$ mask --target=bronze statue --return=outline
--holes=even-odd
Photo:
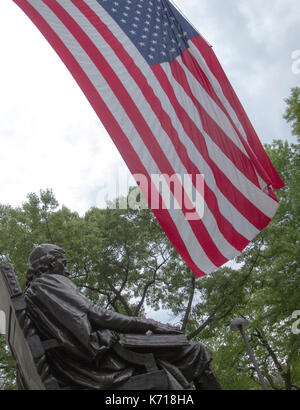
[[[29,258],[29,268],[27,274],[27,287],[25,293],[28,314],[35,325],[42,340],[54,338],[58,341],[59,347],[48,352],[48,362],[54,375],[62,388],[79,389],[113,389],[137,374],[139,370],[134,365],[130,365],[116,354],[112,348],[122,333],[143,334],[151,330],[154,334],[175,335],[181,335],[180,331],[175,327],[144,318],[130,317],[99,307],[82,294],[72,281],[68,278],[69,274],[66,268],[66,255],[63,249],[51,244],[43,244],[35,248]],[[154,355],[160,369],[164,369],[167,374],[170,389],[189,389],[193,381],[197,389],[220,389],[219,384],[210,366],[212,356],[202,343],[190,343],[186,346],[172,349],[154,350]]]

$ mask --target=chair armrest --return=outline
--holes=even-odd
[[[188,346],[189,342],[186,336],[182,334],[180,335],[167,335],[149,334],[151,335],[143,334],[120,334],[120,344],[126,348],[141,349],[149,348],[153,349],[157,348],[161,349],[162,348],[174,348]]]

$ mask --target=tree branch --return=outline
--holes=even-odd
[[[272,359],[275,366],[282,377],[285,383],[285,387],[287,391],[292,389],[292,384],[290,371],[289,366],[285,372],[285,370],[279,361],[275,352],[272,348],[268,341],[266,336],[263,330],[258,330],[260,329],[256,328],[255,329],[254,337],[255,335],[259,340],[261,345],[265,347],[268,351],[269,355]]]
[[[241,282],[227,295],[223,297],[221,301],[210,314],[206,320],[193,332],[188,335],[187,337],[189,340],[200,334],[213,320],[217,312],[221,310],[221,309],[225,303],[228,297],[228,296],[232,296],[234,294],[242,288],[248,280],[251,275],[260,255],[260,248],[248,272],[243,278]],[[232,309],[228,310],[230,311],[235,307],[233,306],[232,305]]]
[[[141,308],[143,304],[147,294],[149,287],[153,285],[155,282],[155,276],[153,279],[148,282],[147,283],[144,288],[144,290],[141,298],[140,301],[135,309],[135,316],[138,316]]]
[[[139,313],[141,308],[142,307],[146,297],[148,290],[156,281],[157,277],[157,273],[162,266],[164,265],[167,260],[168,259],[163,258],[163,261],[155,268],[153,276],[153,279],[149,280],[146,284],[144,288],[142,296],[135,310],[135,314],[137,317]]]
[[[85,285],[80,286],[89,290],[94,291],[102,295],[106,296],[108,302],[106,306],[106,309],[110,304],[114,308],[116,312],[119,312],[117,305],[115,305],[114,300],[112,300],[109,293],[104,291],[101,291],[100,289]]]
[[[190,315],[193,301],[195,292],[196,278],[192,273],[191,287],[188,304],[187,307],[184,318],[182,323],[181,330],[183,333],[186,329],[186,328]]]
[[[129,317],[134,315],[133,314],[132,310],[129,306],[127,302],[123,296],[122,296],[120,291],[116,288],[115,287],[110,280],[111,279],[106,278],[106,280],[109,286],[113,292],[116,296],[114,300],[115,301],[116,299],[120,301]]]

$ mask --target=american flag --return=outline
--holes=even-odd
[[[202,276],[212,272],[241,253],[253,238],[268,225],[278,208],[278,202],[272,190],[281,188],[283,184],[267,155],[211,47],[169,0],[13,0],[29,17],[53,47],[74,77],[107,130],[133,175],[143,175],[149,184],[139,186],[150,204],[154,194],[161,198],[160,207],[152,210],[172,243],[196,276]],[[197,218],[189,218],[192,209],[196,215],[198,211],[191,193],[195,190],[202,195],[204,203],[204,213]],[[168,192],[174,204],[181,206],[165,207],[165,197],[161,192]],[[198,188],[196,177],[201,174],[205,176],[203,189]],[[193,191],[188,190],[182,183],[185,177],[189,176]],[[163,176],[159,183],[155,175]],[[174,186],[183,188],[180,194]]]

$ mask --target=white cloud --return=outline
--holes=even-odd
[[[247,0],[241,0],[236,4],[241,13],[246,19],[250,36],[258,43],[264,43],[268,52],[271,53],[276,53],[280,48],[285,46],[287,38],[289,35],[289,29],[291,29],[299,27],[300,2],[291,0],[282,1],[284,0],[251,0],[251,3]]]
[[[0,203],[20,204],[29,192],[39,192],[40,189],[53,188],[57,199],[62,203],[82,213],[96,203],[90,203],[90,193],[108,179],[117,165],[127,172],[127,168],[117,150],[85,97],[61,61],[43,37],[26,16],[10,1],[6,3],[2,0],[0,6],[0,36],[10,40],[1,42],[1,54],[4,60],[1,65],[0,88]]]

